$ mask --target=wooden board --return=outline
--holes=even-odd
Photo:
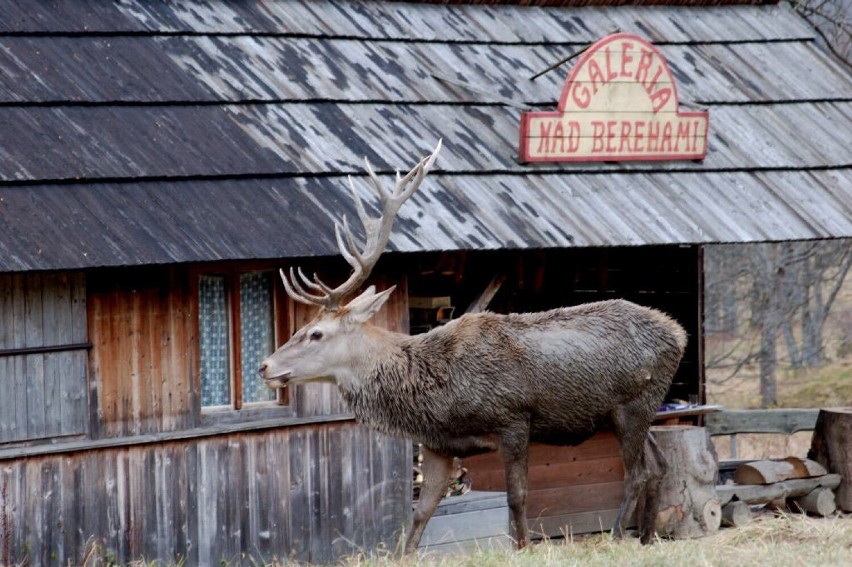
[[[85,352],[80,345],[86,343],[85,294],[85,278],[81,272],[68,273],[36,273],[0,275],[0,352],[0,388],[4,395],[0,397],[0,443],[14,442],[84,434],[88,420],[86,402],[87,387]],[[19,354],[14,354],[21,349],[29,349]]]
[[[462,496],[446,498],[439,505],[434,515],[428,522],[419,546],[430,551],[455,551],[469,548],[476,545],[488,548],[496,546],[507,548],[512,544],[509,533],[508,507],[504,493],[472,491]]]
[[[578,446],[556,446],[534,443],[530,447],[527,504],[527,518],[534,531],[549,530],[546,535],[558,537],[570,522],[574,534],[583,531],[599,531],[601,524],[610,529],[615,516],[604,512],[619,508],[623,493],[623,469],[618,442],[613,432],[603,431]],[[502,455],[498,452],[468,458],[463,461],[474,490],[505,491],[505,481]]]
[[[197,339],[195,332],[196,319],[187,270],[182,268],[165,268],[143,272],[109,272],[93,275],[88,296],[88,323],[90,339],[94,345],[90,355],[91,380],[96,387],[99,416],[97,436],[109,437],[175,430],[195,425],[198,410],[192,400],[192,378],[195,374]]]
[[[2,461],[0,476],[5,507],[16,512],[9,516],[8,540],[10,564],[54,565],[79,564],[88,543],[96,540],[120,564],[143,558],[193,565],[217,565],[221,561],[251,560],[266,564],[276,557],[315,563],[332,562],[340,556],[374,548],[381,543],[392,549],[411,512],[410,443],[375,433],[350,422],[251,431],[127,447],[114,447]]]

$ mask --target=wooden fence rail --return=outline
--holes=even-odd
[[[779,409],[775,410],[728,410],[711,414],[705,415],[705,425],[712,436],[731,435],[731,450],[729,458],[733,460],[737,459],[737,435],[746,433],[777,434],[790,435],[799,431],[808,431],[814,429],[819,411],[818,409]]]

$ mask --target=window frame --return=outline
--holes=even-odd
[[[293,305],[284,292],[283,286],[276,284],[277,264],[262,262],[251,263],[198,265],[191,270],[193,300],[195,309],[195,318],[194,325],[197,338],[195,342],[196,374],[193,381],[197,394],[197,405],[203,417],[215,415],[241,415],[246,412],[261,414],[272,411],[277,416],[281,415],[281,406],[291,406],[291,397],[288,388],[277,388],[275,400],[248,402],[243,401],[243,382],[245,378],[242,371],[240,275],[253,272],[269,272],[273,274],[272,297],[273,336],[274,348],[280,346],[292,335]],[[230,403],[226,405],[203,406],[201,400],[202,383],[201,368],[201,338],[199,280],[202,276],[217,276],[225,278],[225,287],[227,318],[229,358],[228,368],[231,393]]]

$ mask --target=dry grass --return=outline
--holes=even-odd
[[[600,566],[728,566],[771,565],[775,567],[808,565],[831,566],[848,566],[852,561],[852,518],[839,516],[826,519],[817,519],[799,515],[771,515],[764,513],[748,526],[723,529],[713,535],[701,539],[657,542],[649,546],[640,546],[637,540],[616,542],[607,534],[582,537],[570,543],[558,541],[544,542],[522,552],[482,551],[464,555],[440,556],[426,554],[400,559],[390,557],[370,558],[361,556],[345,559],[339,564],[343,567],[479,567],[515,566],[520,567],[577,566],[591,567]]]
[[[764,511],[757,513],[755,521],[743,527],[723,529],[707,537],[689,540],[662,540],[648,546],[641,546],[636,539],[616,542],[608,533],[575,537],[572,541],[556,540],[541,542],[521,552],[484,550],[464,554],[442,555],[426,552],[400,558],[388,552],[372,555],[360,554],[342,559],[335,564],[340,567],[609,567],[614,565],[632,567],[651,567],[758,566],[771,565],[775,567],[810,565],[825,567],[852,565],[852,514],[836,515],[830,518],[814,518],[798,514],[775,514]],[[259,560],[246,556],[238,563],[220,563],[223,567],[240,564],[255,567],[295,567],[301,563]],[[115,561],[95,545],[83,564],[89,567],[116,566]],[[141,560],[130,563],[127,567],[180,567],[185,564]]]

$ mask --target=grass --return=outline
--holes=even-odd
[[[799,514],[772,513],[762,510],[755,513],[755,520],[748,525],[736,528],[724,528],[706,537],[688,540],[659,540],[649,546],[641,546],[636,539],[615,542],[609,534],[598,534],[575,537],[570,541],[554,540],[538,543],[523,551],[481,550],[466,554],[440,555],[428,551],[400,558],[388,552],[372,555],[360,554],[344,558],[333,565],[340,567],[601,567],[607,566],[646,567],[762,566],[769,565],[776,567],[817,565],[821,567],[848,566],[852,555],[852,514],[837,514],[828,518],[814,518]],[[95,546],[83,565],[88,567],[117,565],[101,548]],[[249,556],[238,564],[256,567],[294,567],[305,564],[290,562],[269,562],[253,560]],[[140,560],[130,563],[127,567],[181,567],[185,564]],[[229,567],[238,563],[221,563],[222,567]]]
[[[848,566],[852,555],[852,518],[849,514],[823,518],[814,518],[798,514],[773,514],[765,511],[757,513],[755,521],[743,527],[723,529],[703,538],[688,540],[664,540],[642,547],[637,539],[615,542],[608,533],[578,537],[571,541],[553,540],[536,544],[522,551],[481,550],[466,554],[440,555],[424,552],[400,558],[387,553],[372,557],[362,554],[344,558],[335,564],[339,567],[608,567],[659,567],[750,566],[797,567],[801,565],[817,565],[821,567]],[[239,564],[257,567],[294,567],[305,564],[255,561],[248,558]],[[104,557],[90,556],[84,565],[88,567],[116,565]],[[166,567],[164,562],[131,562],[128,567]],[[172,564],[168,567],[178,567],[182,564]]]
[[[852,364],[844,363],[830,365],[811,371],[804,371],[793,373],[783,381],[783,388],[779,388],[779,405],[783,407],[816,407],[845,406],[852,405]]]
[[[427,553],[401,559],[389,557],[369,558],[363,556],[347,558],[339,563],[342,567],[559,567],[581,566],[585,567],[608,566],[671,566],[675,567],[773,565],[772,567],[808,565],[833,566],[849,565],[852,554],[852,518],[839,516],[825,520],[795,514],[772,515],[764,512],[751,524],[738,528],[727,528],[707,537],[693,540],[659,541],[649,546],[640,546],[637,540],[615,541],[607,534],[582,537],[567,543],[560,541],[544,542],[522,552],[484,550],[465,555],[435,556]]]

